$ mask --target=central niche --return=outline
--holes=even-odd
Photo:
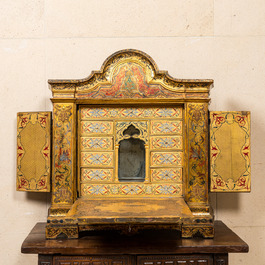
[[[119,142],[118,159],[118,180],[122,182],[145,182],[145,173],[146,163],[145,156],[146,158],[145,142],[138,138],[140,134],[140,130],[136,128],[132,123],[122,133],[125,138]]]

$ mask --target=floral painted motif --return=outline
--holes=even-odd
[[[73,203],[73,166],[72,162],[73,158],[73,145],[74,145],[72,136],[74,124],[73,123],[73,104],[69,103],[69,104],[54,103],[54,135],[53,139],[54,143],[54,153],[53,176],[54,187],[53,194],[53,203]]]
[[[191,202],[207,202],[208,172],[208,140],[207,142],[208,134],[207,136],[208,128],[208,105],[205,103],[191,103],[187,105],[188,121],[188,150],[189,154],[188,161],[188,173],[187,200]]]

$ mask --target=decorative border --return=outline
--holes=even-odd
[[[144,118],[153,118],[182,119],[182,107],[175,107],[167,108],[169,107],[153,108],[144,108],[130,107],[126,108],[108,107],[101,108],[95,107],[84,107],[80,109],[80,114],[81,120],[86,120],[117,119],[121,119]]]
[[[148,141],[148,122],[146,121],[117,121],[115,124],[116,133],[116,137],[115,141],[118,145],[121,140],[131,138],[131,137],[136,138],[143,140],[147,145]],[[124,136],[124,131],[131,125],[133,125],[138,131],[139,129],[139,134],[136,134],[132,136],[131,136],[125,134]]]
[[[153,184],[149,183],[145,184],[90,184],[85,183],[81,185],[81,196],[91,197],[100,196],[125,197],[136,196],[134,195],[141,196],[149,196],[154,197],[159,196],[164,197],[162,196],[167,196],[182,197],[182,183],[158,184]]]

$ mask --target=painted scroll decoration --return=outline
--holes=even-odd
[[[187,198],[190,202],[207,202],[207,192],[208,166],[208,135],[207,131],[208,127],[208,108],[207,104],[203,103],[191,103],[187,104],[188,126],[188,180],[187,178],[188,186],[187,191],[189,192],[186,194]]]
[[[62,203],[69,204],[73,202],[73,193],[72,189],[73,177],[73,141],[72,137],[73,131],[73,104],[69,103],[70,104],[65,103],[65,104],[56,103],[54,106],[54,119],[53,123],[54,131],[53,139],[54,145],[53,154],[54,152],[53,171],[53,177],[54,185],[53,192],[54,196],[53,199],[53,203]]]
[[[21,191],[50,192],[50,167],[51,121],[51,112],[26,112],[22,113],[18,113],[17,118],[17,190]]]
[[[211,163],[210,167],[211,177],[211,191],[214,192],[229,192],[227,191],[236,192],[250,192],[250,112],[232,112],[210,112],[211,125],[210,126],[210,157]]]

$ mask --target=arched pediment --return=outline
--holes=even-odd
[[[77,99],[115,99],[160,98],[186,98],[186,93],[206,93],[208,97],[209,90],[213,82],[212,80],[190,80],[176,79],[170,76],[167,71],[159,71],[153,59],[148,55],[140,51],[131,49],[129,50],[122,50],[115,53],[106,59],[99,71],[93,71],[90,76],[84,79],[74,80],[49,80],[54,96],[55,97],[73,97]]]

